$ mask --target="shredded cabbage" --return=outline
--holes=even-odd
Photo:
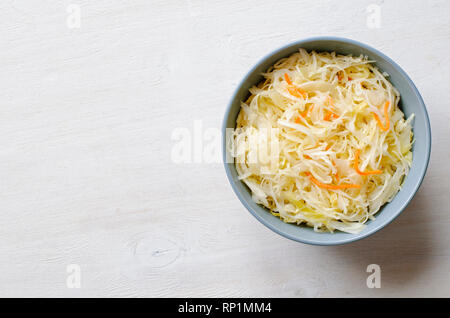
[[[339,230],[350,233],[359,233],[365,226],[365,221],[372,219],[384,204],[392,199],[399,190],[412,162],[411,148],[413,140],[411,123],[413,115],[407,120],[398,106],[400,94],[386,78],[387,74],[379,71],[366,56],[352,57],[325,52],[317,53],[301,49],[296,53],[277,62],[264,74],[265,80],[250,89],[250,96],[241,106],[230,152],[233,156],[239,177],[251,190],[253,200],[269,209],[271,213],[288,223],[305,224],[319,232]],[[383,124],[388,120],[383,112],[383,104],[389,103],[388,111],[390,126],[385,132],[375,118],[375,113]],[[354,168],[355,153],[360,150],[358,166],[360,171],[380,171],[376,174],[361,175]],[[319,185],[355,184],[360,188],[330,189]]]

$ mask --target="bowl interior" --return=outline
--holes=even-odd
[[[263,58],[245,77],[239,85],[232,98],[224,119],[223,144],[225,167],[231,185],[244,206],[262,223],[279,234],[291,239],[305,243],[321,245],[331,245],[347,243],[363,238],[377,231],[392,221],[406,206],[415,194],[421,183],[427,168],[431,147],[431,134],[429,121],[425,106],[421,97],[415,86],[403,70],[389,58],[380,52],[364,44],[352,40],[335,38],[313,38],[291,44],[280,49]],[[240,109],[240,102],[249,96],[248,89],[263,79],[261,74],[280,59],[296,52],[300,47],[308,50],[336,52],[340,54],[367,55],[380,70],[388,73],[390,82],[397,88],[401,96],[400,107],[407,117],[414,113],[413,129],[414,137],[412,166],[402,188],[391,202],[383,206],[377,214],[375,220],[367,222],[367,226],[360,234],[350,234],[337,231],[333,233],[315,233],[311,227],[288,224],[269,213],[267,209],[255,203],[251,197],[251,192],[244,183],[240,181],[234,164],[226,160],[229,156],[226,151],[225,128],[236,128],[236,119]]]

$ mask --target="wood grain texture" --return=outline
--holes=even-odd
[[[0,296],[249,296],[375,296],[450,296],[450,264],[449,165],[450,149],[448,90],[450,82],[450,1],[217,1],[196,0],[148,1],[4,1],[0,2],[0,82],[2,89],[0,140]],[[378,48],[399,63],[413,79],[425,99],[432,125],[433,147],[429,170],[422,186],[412,203],[396,221],[377,234],[354,244],[335,247],[315,247],[292,242],[269,231],[249,214],[233,194],[220,163],[176,164],[171,160],[172,132],[179,126],[193,131],[194,120],[201,120],[204,129],[220,127],[225,107],[238,82],[253,64],[270,51],[291,41],[317,35],[332,35],[353,38]],[[380,264],[382,272],[382,288],[369,290],[366,285],[366,266],[373,263]],[[82,288],[73,290],[66,286],[68,264],[80,264]],[[381,28],[368,29],[366,8],[372,2],[381,6]],[[68,4],[80,5],[81,28],[67,28]]]

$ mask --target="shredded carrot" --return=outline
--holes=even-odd
[[[285,72],[284,77],[285,79],[288,84],[289,85],[293,85],[293,84],[288,74],[286,73]]]
[[[304,158],[309,159],[313,159],[308,155],[304,155],[303,154]]]
[[[343,78],[343,77],[339,72],[338,74],[338,79],[340,82]]]
[[[337,183],[338,181],[339,183],[340,179],[338,173],[337,173],[334,175]]]
[[[342,184],[338,185],[326,184],[322,183],[316,179],[308,172],[307,171],[307,175],[313,183],[322,188],[333,190],[345,189],[350,188],[360,188],[361,186],[357,184]]]
[[[328,96],[326,104],[329,104],[327,105],[331,106],[332,110],[327,110],[325,115],[324,116],[324,120],[326,121],[330,121],[332,117],[334,118],[338,118],[339,116],[333,111],[335,111],[335,107],[333,99],[329,96]]]
[[[352,81],[352,79],[349,75],[348,80],[351,81]]]
[[[300,97],[305,98],[307,97],[307,95],[306,91],[305,91],[300,88],[294,87],[293,83],[287,73],[286,74],[285,72],[284,77],[286,81],[289,86],[287,89],[290,94],[296,97]]]
[[[301,123],[301,119],[298,117],[295,118],[295,123],[300,124]]]
[[[386,126],[383,125],[379,117],[376,113],[373,113],[374,118],[375,118],[378,123],[379,127],[384,131],[388,131],[390,127],[390,121],[388,112],[389,104],[390,104],[389,101],[386,101],[384,108],[384,113],[386,122]]]
[[[336,118],[340,117],[335,113],[331,111],[327,110],[327,112],[324,117],[325,122],[326,121],[330,121],[331,119],[331,117]]]
[[[325,149],[326,151],[330,149],[332,147],[330,146],[332,145],[328,144]]]
[[[299,114],[304,118],[307,116],[310,111],[310,109],[305,109],[304,111]]]
[[[360,150],[356,150],[355,155],[354,164],[354,168],[358,174],[363,175],[381,174],[382,172],[381,170],[365,171],[360,171],[358,166],[359,162],[359,160]]]

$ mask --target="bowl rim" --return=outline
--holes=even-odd
[[[398,64],[385,54],[374,48],[364,43],[347,38],[331,36],[318,36],[316,37],[310,37],[283,45],[283,46],[268,53],[258,60],[237,85],[226,108],[222,124],[222,158],[228,180],[234,192],[240,201],[251,214],[260,222],[265,226],[274,232],[284,237],[297,242],[313,245],[327,246],[334,245],[340,245],[358,241],[371,235],[382,229],[395,220],[404,210],[414,197],[423,181],[428,168],[431,152],[432,139],[431,136],[431,127],[428,113],[423,99],[414,83],[408,75]],[[416,98],[424,112],[425,122],[425,135],[426,159],[424,165],[420,166],[421,171],[420,176],[415,182],[413,189],[402,203],[387,221],[375,227],[363,234],[355,234],[348,238],[325,241],[320,241],[293,236],[280,230],[275,226],[268,222],[257,214],[244,198],[234,183],[231,175],[230,166],[231,163],[227,163],[226,134],[227,122],[233,103],[240,88],[260,65],[273,56],[289,48],[296,47],[301,48],[301,45],[315,41],[328,41],[348,43],[375,53],[380,56],[391,65],[404,77],[406,81],[412,88]]]

